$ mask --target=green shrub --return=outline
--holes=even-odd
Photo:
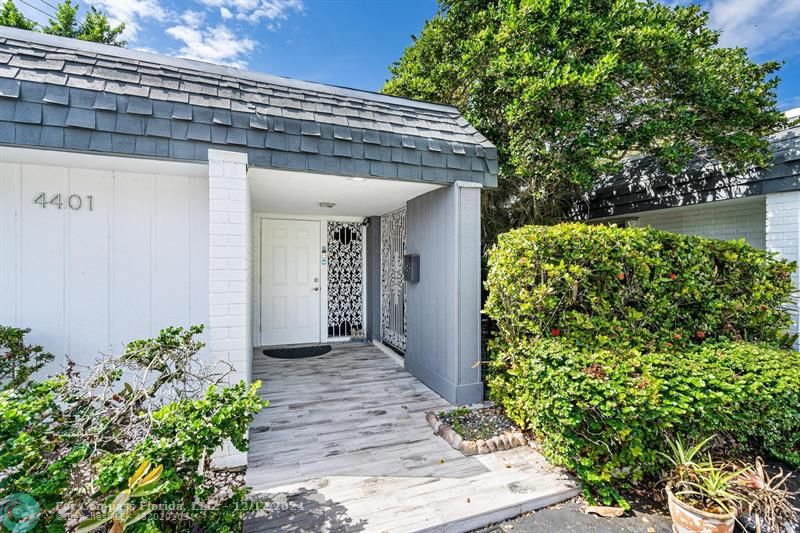
[[[267,403],[258,396],[259,381],[251,385],[241,382],[224,388],[228,374],[206,364],[196,355],[204,344],[195,338],[204,328],[195,325],[188,330],[176,327],[164,329],[156,338],[130,342],[123,354],[104,357],[83,376],[73,364],[65,373],[42,382],[30,381],[0,390],[0,498],[13,493],[27,493],[35,499],[43,512],[36,530],[58,531],[71,530],[86,517],[69,512],[69,508],[100,514],[104,500],[128,487],[129,478],[145,460],[163,468],[160,491],[143,499],[170,511],[151,514],[133,526],[133,531],[240,531],[247,489],[242,485],[232,484],[228,475],[209,470],[210,456],[227,441],[242,452],[247,450],[246,431],[253,418]],[[20,361],[29,368],[31,360],[20,355]],[[34,360],[39,351],[27,351]]]
[[[31,330],[0,325],[0,387],[17,387],[27,382],[32,375],[53,359],[53,355],[44,351],[42,346],[25,344],[24,338]]]
[[[539,439],[548,458],[575,471],[589,495],[599,495],[604,501],[619,500],[618,488],[640,480],[645,476],[659,474],[665,465],[658,451],[667,451],[666,435],[681,435],[691,441],[714,434],[724,435],[744,448],[753,447],[800,467],[800,353],[752,343],[729,341],[711,342],[687,349],[680,354],[657,352],[643,353],[635,349],[594,351],[574,347],[559,339],[522,340],[495,353],[489,385],[493,398],[504,406],[507,415],[523,428],[533,431]]]
[[[680,348],[699,341],[720,338],[755,340],[781,345],[792,344],[784,333],[792,321],[783,306],[792,292],[791,274],[796,267],[794,263],[775,259],[770,253],[753,248],[742,241],[722,241],[641,228],[624,228],[578,224],[562,224],[548,227],[528,226],[501,235],[496,246],[490,252],[485,312],[496,322],[500,340],[511,340],[522,338],[558,336],[575,344],[590,347],[637,347],[647,350]]]
[[[744,447],[756,448],[800,467],[800,356],[786,349],[796,339],[785,332],[792,321],[785,307],[792,292],[791,274],[797,266],[741,242],[726,242],[641,228],[564,224],[550,227],[524,227],[501,236],[489,255],[485,311],[496,324],[496,336],[489,342],[490,368],[488,383],[491,397],[502,405],[516,423],[537,433],[547,457],[576,471],[589,495],[620,501],[618,489],[661,471],[666,435],[675,434],[698,438],[719,432]]]

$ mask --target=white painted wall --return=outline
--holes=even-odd
[[[764,196],[759,197],[708,203],[696,206],[682,207],[639,213],[635,215],[638,219],[636,225],[641,227],[650,226],[654,228],[681,234],[699,235],[722,240],[736,240],[743,238],[754,247],[764,249],[766,245],[765,220],[766,212]]]
[[[87,167],[40,165],[24,162],[11,163],[4,152],[0,172],[0,323],[32,328],[29,341],[40,344],[62,361],[66,353],[82,364],[90,364],[99,352],[121,352],[128,340],[150,336],[169,325],[208,324],[208,177],[134,172],[130,168],[154,169],[128,160],[116,168],[113,158],[97,158]],[[73,193],[82,196],[83,209],[43,207],[32,200],[43,191],[50,197],[60,192],[64,200]],[[52,153],[39,152],[38,160],[53,160]],[[87,196],[93,196],[93,211],[86,210]],[[70,155],[56,157],[70,162]]]
[[[766,194],[766,248],[771,251],[777,252],[780,256],[791,261],[798,261],[800,257],[800,190],[781,193]],[[798,323],[800,319],[796,302],[792,302],[788,307],[794,321],[793,333],[799,332]],[[800,277],[796,270],[793,276],[793,283],[797,288]]]

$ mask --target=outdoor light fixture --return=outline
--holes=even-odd
[[[336,204],[337,203],[331,202],[319,202],[318,205],[322,208],[333,208]]]

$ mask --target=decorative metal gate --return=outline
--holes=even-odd
[[[383,341],[404,353],[406,346],[406,318],[405,314],[406,298],[405,283],[403,273],[403,261],[406,245],[406,210],[403,208],[381,217],[381,336]]]
[[[327,227],[328,277],[328,337],[363,336],[364,280],[364,229],[361,223],[350,223],[329,221]]]

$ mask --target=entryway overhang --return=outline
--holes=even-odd
[[[364,178],[257,168],[249,168],[248,174],[253,212],[296,215],[333,216],[358,217],[379,216],[405,206],[408,201],[443,186],[432,182],[392,180],[377,178]]]

